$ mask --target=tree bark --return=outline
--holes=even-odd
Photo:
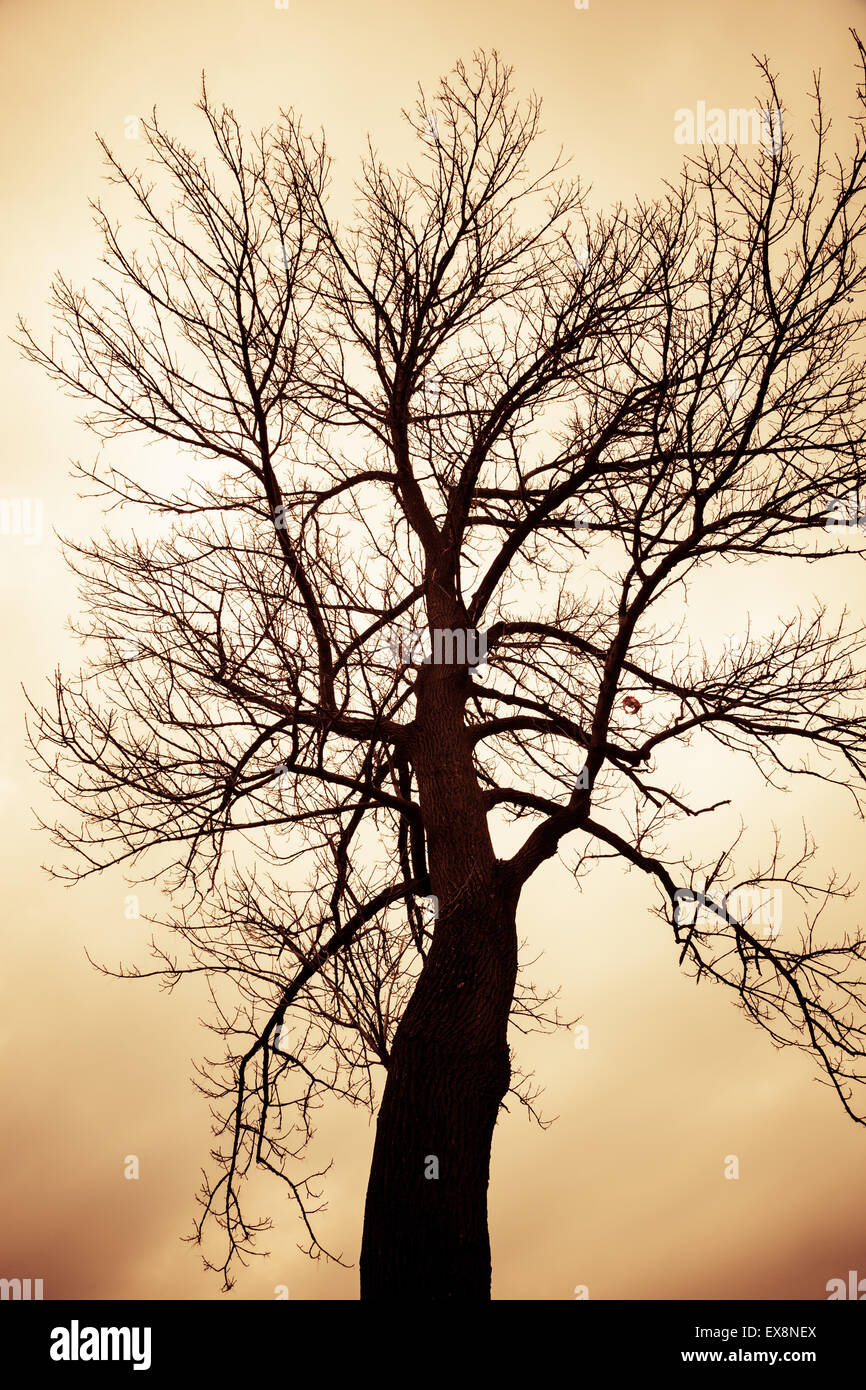
[[[394,1038],[380,1112],[366,1202],[361,1258],[362,1300],[490,1300],[491,1264],[487,1216],[487,1195],[492,1138],[499,1107],[511,1081],[507,1029],[517,972],[516,904],[493,851],[465,727],[459,675],[451,672],[425,672],[411,754],[416,771],[429,858],[431,890],[439,899],[439,914],[430,951]]]
[[[427,961],[395,1035],[380,1113],[366,1202],[361,1261],[361,1299],[484,1300],[490,1299],[491,1263],[487,1218],[487,1194],[492,1137],[498,1109],[511,1081],[506,1028],[515,985],[517,948],[514,916],[493,883],[486,902],[476,900],[455,920],[439,922]]]

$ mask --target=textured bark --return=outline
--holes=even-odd
[[[491,1261],[487,1219],[487,1193],[493,1128],[510,1079],[507,1027],[518,965],[514,900],[494,855],[464,724],[462,679],[455,671],[426,671],[411,754],[417,774],[429,856],[431,890],[439,899],[440,913],[427,961],[395,1035],[377,1131],[366,1205],[361,1261],[361,1299],[485,1300],[490,1298]]]

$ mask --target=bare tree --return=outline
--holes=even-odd
[[[143,125],[157,181],[124,169],[106,145],[109,178],[131,195],[149,241],[134,251],[98,201],[106,273],[87,293],[58,278],[52,289],[60,339],[42,347],[22,324],[23,350],[63,387],[89,402],[88,425],[106,440],[129,431],[162,441],[178,481],[161,491],[144,461],[133,472],[105,459],[78,471],[114,507],[133,505],[148,522],[68,550],[85,589],[90,665],[35,710],[32,741],[51,784],[72,810],[54,830],[72,878],[148,860],[174,892],[173,951],[155,937],[155,974],[171,987],[188,971],[206,974],[226,1056],[201,1070],[220,1136],[196,1237],[213,1217],[225,1232],[224,1283],[267,1224],[244,1214],[242,1179],[257,1164],[284,1180],[298,1204],[314,1256],[318,1178],[302,1162],[317,1108],[331,1094],[374,1107],[384,1072],[360,1258],[363,1298],[488,1299],[491,1273],[486,1201],[493,1126],[511,1085],[532,1109],[533,1090],[513,1075],[506,1030],[558,1025],[557,1009],[518,972],[517,910],[524,884],[572,836],[580,873],[610,854],[650,875],[685,968],[718,981],[775,1042],[810,1051],[852,1118],[864,1061],[863,938],[827,939],[817,929],[822,907],[852,890],[815,872],[812,835],[788,858],[776,840],[764,865],[740,867],[729,834],[707,865],[667,849],[666,828],[728,805],[674,782],[670,745],[713,743],[754,764],[769,784],[812,776],[848,788],[859,813],[864,791],[864,629],[820,605],[712,656],[677,606],[696,571],[752,562],[831,563],[863,547],[861,527],[829,524],[863,484],[862,247],[866,180],[862,86],[852,154],[833,157],[817,81],[811,164],[796,157],[773,74],[760,62],[769,139],[754,149],[708,144],[654,204],[594,214],[559,158],[532,172],[540,103],[513,98],[509,68],[482,53],[403,114],[418,140],[415,164],[395,173],[369,147],[350,225],[338,226],[329,210],[327,150],[290,112],[253,140],[201,91],[215,156],[210,164],[164,132],[155,115]],[[782,888],[803,910],[769,935],[734,896]],[[504,822],[526,827],[516,853],[496,855]]]

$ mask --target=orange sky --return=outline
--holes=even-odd
[[[5,212],[2,224],[3,497],[38,500],[46,531],[38,545],[22,535],[0,535],[0,576],[5,634],[0,700],[5,737],[0,765],[4,914],[0,1001],[5,1141],[0,1159],[0,1276],[44,1278],[46,1298],[219,1297],[219,1279],[203,1273],[196,1248],[184,1244],[209,1143],[207,1105],[190,1085],[191,1061],[212,1042],[197,1023],[202,1000],[193,982],[166,996],[149,983],[112,983],[95,974],[84,957],[143,962],[147,923],[125,917],[126,894],[138,892],[142,917],[162,906],[156,886],[129,887],[117,874],[67,891],[40,870],[52,847],[33,827],[32,806],[51,818],[51,800],[26,765],[21,682],[34,693],[59,661],[70,666],[78,654],[64,626],[78,603],[51,530],[86,534],[96,513],[75,499],[68,461],[95,456],[96,443],[74,423],[79,412],[5,340],[19,311],[43,329],[48,282],[58,266],[79,282],[95,272],[98,244],[86,206],[101,184],[97,129],[130,160],[137,148],[124,136],[126,117],[158,107],[166,126],[193,140],[202,134],[192,109],[203,68],[213,96],[234,106],[243,123],[256,128],[289,104],[326,131],[344,191],[368,129],[386,153],[419,80],[428,85],[477,46],[494,47],[515,67],[516,88],[542,94],[547,139],[571,153],[598,206],[652,196],[682,161],[672,133],[678,107],[751,107],[760,85],[749,55],[767,52],[795,116],[817,65],[840,132],[853,108],[854,68],[848,25],[866,30],[866,5],[845,0],[793,7],[787,0],[695,6],[694,0],[594,0],[580,12],[570,0],[330,3],[223,0],[152,0],[146,5],[2,1],[6,106],[0,136]],[[670,932],[648,911],[654,890],[636,874],[607,863],[579,893],[564,866],[555,862],[534,879],[522,903],[520,931],[543,956],[535,978],[562,988],[562,1011],[589,1025],[591,1046],[578,1051],[567,1033],[521,1045],[521,1058],[547,1087],[542,1109],[559,1120],[543,1134],[514,1109],[496,1129],[490,1204],[496,1298],[568,1299],[584,1284],[593,1298],[822,1298],[828,1279],[866,1266],[866,1131],[854,1127],[803,1056],[779,1052],[721,996],[679,976]],[[274,1216],[270,1257],[241,1272],[233,1297],[268,1298],[284,1283],[295,1298],[353,1298],[373,1121],[336,1106],[322,1122],[315,1158],[335,1157],[321,1239],[356,1265],[349,1270],[308,1262],[296,1247],[302,1232],[281,1190],[262,1182],[258,1207]],[[865,833],[843,796],[826,788],[768,793],[743,774],[735,787],[752,848],[762,849],[772,820],[794,837],[805,814],[830,862],[856,873]],[[694,598],[706,630],[729,631],[749,612],[768,623],[823,584],[822,594],[863,614],[860,568],[849,562],[802,576],[796,592],[774,574],[756,588],[754,574]],[[694,754],[682,771],[693,784],[720,771]],[[861,920],[866,886],[838,921]],[[124,1180],[124,1157],[139,1156],[140,1180]],[[740,1157],[739,1181],[723,1178],[728,1154]]]

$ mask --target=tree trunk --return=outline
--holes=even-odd
[[[431,888],[441,907],[429,953],[394,1039],[380,1112],[366,1202],[361,1258],[362,1300],[490,1300],[491,1264],[487,1217],[487,1194],[492,1137],[499,1107],[511,1081],[507,1029],[517,971],[516,904],[494,855],[463,718],[462,691],[453,673],[431,670],[420,696],[412,758],[416,770],[429,859]]]
[[[493,1131],[499,1107],[511,1080],[506,1028],[515,985],[517,949],[514,916],[494,882],[486,901],[467,904],[457,919],[439,922],[429,956],[395,1036],[377,1131],[366,1202],[361,1261],[361,1299],[484,1300],[490,1299],[491,1263],[487,1216],[487,1192]]]

